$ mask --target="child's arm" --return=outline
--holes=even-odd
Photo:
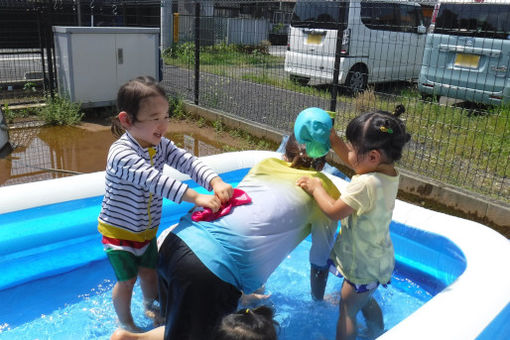
[[[333,127],[330,132],[330,138],[331,146],[334,151],[341,159],[347,166],[351,166],[351,165],[348,159],[348,150],[347,146],[343,140],[337,135],[337,134]]]
[[[226,183],[220,178],[216,172],[192,154],[185,150],[179,148],[169,140],[165,140],[165,147],[167,150],[167,164],[185,174],[187,174],[197,183],[208,190],[213,190],[215,194],[220,200],[223,203],[227,202],[231,197],[233,193],[233,189],[231,185]]]
[[[343,202],[340,198],[337,200],[333,199],[326,191],[323,187],[320,179],[305,176],[301,178],[297,181],[297,185],[304,189],[308,194],[312,195],[318,204],[321,210],[330,218],[334,220],[339,220],[351,215],[354,211],[350,206]]]
[[[196,204],[197,206],[209,208],[214,212],[218,211],[221,206],[221,201],[215,195],[201,194],[192,189],[188,187],[184,194],[182,198],[183,201],[190,202]]]
[[[221,176],[216,176],[211,180],[210,184],[215,194],[219,199],[221,203],[225,203],[226,202],[232,197],[233,193],[233,187],[229,184],[224,182],[220,177]]]

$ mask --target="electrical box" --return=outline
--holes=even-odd
[[[65,96],[74,102],[79,102],[85,108],[115,105],[118,88],[126,82],[138,76],[147,75],[154,77],[157,81],[161,80],[160,71],[159,28],[119,27],[87,27],[53,26],[58,88],[60,96]]]

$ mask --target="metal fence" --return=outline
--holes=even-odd
[[[149,11],[155,17],[136,14],[126,18],[119,9],[134,4],[128,1],[75,1],[71,10],[63,14],[85,26],[96,22],[101,9],[105,25],[161,26],[162,34],[163,84],[168,92],[204,107],[220,110],[228,114],[289,132],[298,113],[306,107],[315,106],[336,112],[336,128],[342,132],[351,118],[364,111],[378,109],[391,111],[400,102],[406,107],[405,120],[413,138],[398,166],[416,174],[508,205],[510,201],[510,109],[509,102],[510,32],[510,3],[486,2],[443,3],[437,8],[436,2],[366,1],[335,2],[331,1],[171,1],[154,2],[149,0],[132,7],[138,11]],[[9,90],[2,88],[1,101]],[[5,67],[0,76],[5,77]]]
[[[43,101],[46,94],[53,95],[57,86],[55,67],[55,58],[52,26],[129,26],[160,27],[160,2],[152,1],[117,0],[105,1],[89,0],[41,0],[37,1],[25,0],[0,0],[0,103],[4,105],[36,102]]]

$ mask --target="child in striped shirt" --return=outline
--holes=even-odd
[[[119,139],[112,144],[108,154],[106,172],[106,191],[98,221],[98,230],[103,236],[102,242],[117,279],[113,292],[113,303],[122,328],[133,331],[139,331],[133,320],[131,313],[131,300],[134,283],[139,276],[144,299],[144,305],[147,315],[154,316],[153,303],[157,296],[157,278],[155,270],[157,259],[156,235],[161,217],[163,196],[178,203],[185,201],[209,208],[214,212],[232,196],[232,186],[226,183],[211,169],[187,151],[179,148],[171,141],[164,136],[169,124],[169,105],[163,88],[150,77],[139,77],[124,84],[119,90],[117,98],[118,114],[112,123],[112,131]],[[208,190],[214,190],[214,195],[200,194],[183,183],[162,173],[164,163],[188,175],[196,182]]]

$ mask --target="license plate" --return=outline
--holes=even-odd
[[[470,68],[477,68],[479,64],[480,56],[478,55],[467,54],[457,53],[455,60],[455,66],[465,67]]]
[[[311,44],[316,45],[320,44],[322,41],[323,34],[308,34],[307,39],[307,44]]]

